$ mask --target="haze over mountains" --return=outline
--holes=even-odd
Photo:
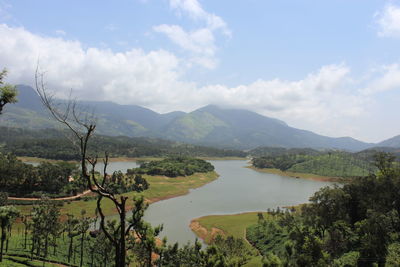
[[[134,105],[121,105],[110,102],[81,101],[80,105],[94,111],[97,118],[97,133],[107,135],[123,135],[133,137],[145,136],[150,137],[155,137],[182,142],[228,148],[249,149],[261,146],[300,147],[345,149],[355,151],[377,146],[400,147],[400,135],[377,144],[367,143],[348,137],[335,138],[319,135],[310,131],[302,130],[288,126],[285,122],[271,118],[246,110],[221,108],[216,106],[210,105],[188,113],[178,111],[165,114],[160,114],[149,109]],[[52,120],[42,105],[34,89],[28,86],[19,85],[19,103],[6,106],[4,113],[1,118],[1,126],[22,127],[33,129],[53,128],[60,126]]]

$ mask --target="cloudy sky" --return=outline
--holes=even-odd
[[[46,75],[47,86],[63,98],[72,87],[75,96],[81,99],[108,100],[123,104],[137,104],[161,112],[177,110],[190,111],[208,104],[249,109],[270,117],[282,119],[292,126],[331,136],[351,136],[361,140],[375,142],[400,134],[400,1],[368,0],[342,0],[328,1],[296,0],[119,0],[115,1],[95,0],[34,0],[0,0],[0,68],[7,67],[9,71],[8,82],[33,85],[37,61]]]

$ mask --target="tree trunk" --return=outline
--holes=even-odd
[[[84,233],[82,233],[81,240],[81,244],[80,259],[80,267],[84,266],[83,265],[83,259],[84,243]]]
[[[148,249],[148,256],[147,263],[147,267],[152,267],[152,249],[150,249],[152,248]]]
[[[6,236],[4,227],[2,227],[1,238],[0,256],[0,262],[2,262],[3,254],[3,250],[5,238]]]
[[[120,258],[121,254],[120,256],[120,244],[119,244],[115,246],[115,266],[117,267],[121,267]]]
[[[31,254],[31,259],[33,259],[33,257],[35,246],[35,240],[32,236]]]
[[[44,257],[47,258],[48,252],[48,239],[49,239],[47,234],[46,233],[45,242],[45,248]]]
[[[107,249],[105,249],[104,252],[104,261],[103,259],[104,263],[104,266],[106,267],[107,265]]]
[[[68,263],[72,262],[71,261],[72,251],[73,241],[73,237],[70,237],[70,241],[68,255]]]
[[[27,228],[25,225],[24,238],[24,247],[26,250],[27,244]]]
[[[125,237],[126,225],[126,213],[125,208],[126,198],[122,197],[121,196],[120,213],[120,227],[121,231],[120,236],[120,248],[119,257],[120,255],[119,264],[121,265],[116,265],[120,267],[125,267],[126,255]]]
[[[57,239],[55,235],[53,238],[53,255],[56,255],[57,241]]]
[[[92,249],[91,254],[91,262],[90,266],[93,267],[94,259],[94,252]]]

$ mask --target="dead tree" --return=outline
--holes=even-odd
[[[96,129],[96,123],[92,116],[78,110],[77,101],[70,99],[62,104],[57,104],[52,95],[49,94],[44,83],[44,74],[37,68],[35,74],[36,90],[40,97],[43,104],[49,111],[56,121],[67,127],[73,135],[72,141],[79,147],[80,154],[81,174],[86,181],[89,189],[98,195],[97,203],[97,207],[100,217],[100,228],[115,247],[115,267],[126,267],[126,240],[129,235],[130,230],[135,230],[135,226],[140,225],[134,220],[128,222],[126,218],[126,203],[129,197],[114,195],[111,191],[106,188],[105,183],[107,175],[108,155],[109,154],[105,153],[103,176],[102,182],[97,178],[94,170],[98,160],[97,156],[93,157],[88,155],[88,144]],[[114,204],[119,216],[118,236],[109,233],[105,225],[105,216],[101,207],[101,203],[103,198],[109,199]],[[91,170],[88,167],[90,164]]]

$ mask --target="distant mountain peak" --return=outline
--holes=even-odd
[[[79,101],[84,105],[89,105],[95,111],[98,118],[97,133],[105,135],[123,135],[133,137],[154,137],[196,144],[229,148],[249,149],[261,146],[278,146],[292,148],[325,148],[355,150],[361,150],[374,146],[349,137],[333,138],[316,134],[310,131],[298,129],[289,126],[283,121],[265,116],[249,110],[211,104],[188,113],[177,111],[161,114],[137,105],[121,105],[106,101]],[[53,127],[57,124],[50,120],[48,115],[34,89],[28,86],[21,85],[17,87],[20,91],[19,103],[9,106],[1,118],[3,126],[22,127],[39,129],[40,128]],[[396,140],[400,140],[400,136],[392,138],[391,145],[396,144]]]

